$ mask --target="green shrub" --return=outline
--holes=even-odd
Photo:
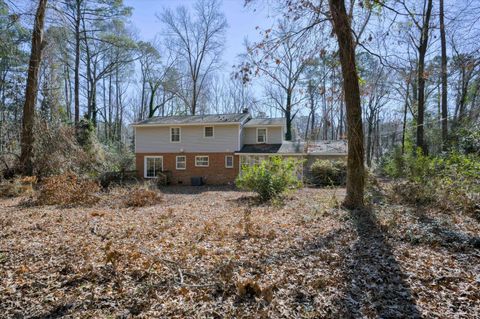
[[[277,156],[274,156],[255,165],[250,166],[246,165],[242,167],[242,171],[236,180],[236,185],[241,189],[257,192],[263,202],[279,196],[289,189],[300,187],[302,183],[298,176],[298,172],[301,168],[302,162],[294,159],[283,159]]]
[[[435,202],[443,209],[454,211],[472,212],[480,207],[480,157],[474,154],[465,155],[457,152],[453,152],[438,156],[425,156],[418,150],[414,153],[410,150],[404,154],[394,152],[385,162],[383,166],[383,172],[387,175],[394,178],[405,178],[407,183],[396,185],[392,190],[392,196],[411,204],[425,204]]]
[[[320,186],[341,185],[345,185],[346,181],[346,162],[342,161],[322,160],[318,159],[311,165],[310,171],[312,178],[312,182],[316,185]]]

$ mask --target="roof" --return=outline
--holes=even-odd
[[[346,155],[348,149],[346,140],[325,140],[323,141],[318,141],[308,142],[307,149],[307,153],[310,155],[321,155],[342,154]]]
[[[238,153],[249,154],[277,154],[281,155],[292,154],[304,154],[304,143],[300,142],[295,142],[285,141],[281,144],[245,144],[242,148]]]
[[[285,125],[285,118],[253,118],[248,121],[245,125],[245,127],[262,126],[281,126]]]
[[[139,125],[176,125],[199,124],[219,124],[240,123],[248,119],[250,115],[246,113],[234,113],[230,114],[219,114],[197,115],[182,115],[176,116],[154,117],[135,123],[134,126]]]

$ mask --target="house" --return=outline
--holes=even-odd
[[[132,125],[135,131],[135,143],[136,165],[138,176],[142,178],[154,178],[161,173],[167,175],[172,183],[190,185],[193,178],[201,177],[204,183],[211,184],[224,184],[233,183],[240,171],[241,166],[255,164],[272,155],[305,157],[305,143],[285,141],[284,136],[286,122],[284,118],[252,118],[247,111],[242,113],[181,116],[153,117],[139,122]]]

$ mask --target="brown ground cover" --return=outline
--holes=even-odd
[[[102,199],[92,207],[29,206],[22,204],[22,198],[0,199],[0,318],[127,318],[131,317],[150,318],[325,318],[376,317],[480,318],[480,223],[474,217],[461,213],[444,213],[431,209],[388,204],[381,198],[370,210],[360,213],[334,208],[344,195],[344,189],[333,190],[305,188],[288,195],[282,203],[260,205],[252,198],[253,194],[224,188],[204,187],[170,187],[162,190],[162,201],[150,207],[128,207],[116,204],[120,193],[102,194]]]

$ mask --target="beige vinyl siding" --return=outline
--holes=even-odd
[[[267,144],[281,144],[282,142],[282,127],[280,126],[266,126],[264,127],[258,127],[259,128],[267,128]],[[243,143],[246,144],[257,144],[257,127],[249,127],[244,127],[243,132]]]
[[[232,125],[214,125],[214,137],[204,138],[204,125],[192,126],[181,126],[181,142],[173,143],[170,142],[170,126],[154,127],[135,127],[135,153],[180,152],[231,152],[238,151],[239,126],[236,124]]]

